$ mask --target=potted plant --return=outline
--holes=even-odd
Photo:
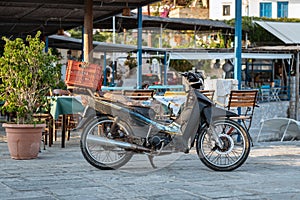
[[[34,37],[28,35],[25,40],[18,38],[11,40],[5,37],[2,38],[5,42],[4,51],[2,57],[0,57],[0,75],[2,79],[2,83],[0,89],[0,99],[5,101],[5,105],[1,109],[9,113],[15,113],[15,120],[12,122],[2,124],[6,131],[9,150],[12,158],[17,159],[29,159],[36,158],[39,152],[43,128],[45,127],[45,124],[38,124],[33,115],[38,112],[38,110],[44,109],[47,102],[50,89],[59,82],[61,73],[60,72],[60,65],[57,63],[59,59],[58,56],[52,54],[50,49],[46,54],[45,49],[45,44],[40,38],[41,33],[39,31]],[[34,136],[28,136],[32,134]]]

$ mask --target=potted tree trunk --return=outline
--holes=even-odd
[[[2,83],[0,89],[1,95],[0,99],[5,101],[5,105],[1,108],[8,113],[15,113],[15,120],[12,122],[2,124],[5,127],[9,150],[12,158],[17,159],[31,159],[37,157],[40,147],[42,135],[42,131],[46,124],[39,124],[34,118],[34,114],[45,107],[47,104],[47,95],[52,87],[58,83],[60,79],[60,65],[57,63],[59,59],[57,55],[52,55],[51,50],[45,53],[45,44],[40,38],[40,31],[34,36],[36,37],[27,36],[25,42],[22,38],[17,38],[13,40],[3,37],[5,44],[3,55],[0,59],[0,74],[2,79]]]

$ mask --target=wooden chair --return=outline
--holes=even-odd
[[[71,130],[75,128],[79,122],[79,115],[75,114],[69,114],[71,115],[66,115],[66,124],[67,140],[71,139],[70,138],[70,134]],[[57,139],[57,131],[62,129],[62,116],[58,116],[60,117],[58,119],[54,121],[54,136],[55,142]],[[52,91],[52,95],[55,96],[67,96],[71,95],[71,92],[67,90],[59,89],[55,89]]]
[[[71,115],[67,115],[66,130],[67,128],[67,140],[70,140],[71,131],[76,128],[80,120],[80,115],[78,114],[69,114]]]
[[[232,90],[230,93],[227,106],[228,110],[232,110],[233,108],[237,108],[241,110],[240,116],[238,117],[231,117],[242,121],[247,131],[249,131],[250,127],[251,127],[252,119],[255,107],[259,107],[257,105],[257,100],[258,90]]]
[[[212,101],[213,101],[215,90],[199,90],[200,92],[206,96]]]
[[[154,92],[154,90],[144,89],[137,89],[135,90],[123,90],[122,94],[128,98],[135,100],[148,100],[152,98],[153,98]]]
[[[44,150],[46,149],[46,145],[48,144],[50,148],[51,147],[53,143],[53,119],[50,113],[37,113],[33,115],[36,120],[40,122],[44,122],[46,123],[46,127],[43,131],[43,136],[42,140],[44,145]]]

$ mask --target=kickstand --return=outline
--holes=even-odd
[[[154,169],[157,168],[154,164],[153,160],[154,156],[150,155],[148,155],[148,159],[149,159],[151,165]]]

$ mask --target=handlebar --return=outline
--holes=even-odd
[[[204,83],[204,78],[202,74],[203,73],[197,72],[185,72],[183,73],[179,73],[183,76],[186,77],[186,78],[190,84],[191,86],[192,87],[196,89],[200,89],[201,85],[202,87]]]

